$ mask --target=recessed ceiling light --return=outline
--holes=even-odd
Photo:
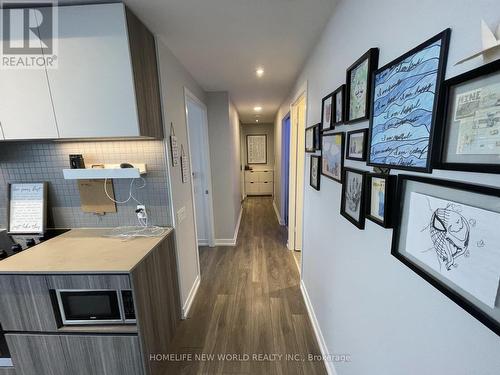
[[[258,123],[259,121],[259,119],[256,119],[255,122]]]
[[[254,106],[254,111],[257,112],[258,112],[262,111],[262,107],[260,106],[256,106],[255,108]]]
[[[264,69],[261,67],[260,67],[256,69],[256,74],[258,78],[259,76],[259,78],[263,76],[264,74]]]

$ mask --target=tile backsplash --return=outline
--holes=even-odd
[[[146,185],[143,189],[133,189],[134,196],[147,207],[150,224],[165,226],[172,224],[170,202],[170,195],[164,143],[156,140],[138,141],[61,142],[47,142],[39,143],[18,142],[0,143],[0,228],[7,228],[7,183],[12,182],[48,182],[48,227],[60,228],[109,227],[138,224],[135,211],[137,203],[132,200],[125,204],[117,204],[117,213],[108,213],[103,216],[82,212],[80,208],[80,198],[77,181],[64,179],[62,170],[69,167],[69,154],[82,154],[87,165],[109,163],[143,163],[147,164]],[[130,180],[113,180],[116,201],[125,201],[129,195]],[[141,186],[142,182],[137,180],[136,186]]]

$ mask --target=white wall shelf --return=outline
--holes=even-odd
[[[64,179],[69,180],[92,179],[129,179],[138,178],[147,173],[146,166],[145,164],[134,164],[135,168],[119,168],[119,165],[106,165],[105,168],[97,168],[75,169],[64,169],[63,171]]]

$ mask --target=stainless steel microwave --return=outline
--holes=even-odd
[[[60,289],[55,291],[57,299],[59,310],[63,325],[85,325],[108,324],[135,324],[136,322],[134,303],[131,290],[102,289],[96,290],[80,290]]]

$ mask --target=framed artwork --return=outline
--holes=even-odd
[[[246,135],[247,157],[247,164],[267,164],[267,134],[256,134],[252,135]]]
[[[441,169],[445,169],[492,173],[500,173],[500,59],[445,81],[441,92],[440,109],[440,121],[443,125],[437,131],[436,143],[439,148],[437,153],[435,166]]]
[[[367,147],[366,148],[368,133],[368,129],[362,129],[360,130],[352,131],[347,133],[347,146],[346,159],[354,160],[359,161],[366,161]]]
[[[353,64],[347,69],[346,78],[346,116],[345,123],[353,123],[369,119],[371,100],[372,73],[378,68],[379,48],[371,48]]]
[[[321,157],[316,155],[311,155],[310,160],[310,186],[319,191],[320,189],[320,175],[321,161]]]
[[[496,188],[453,181],[439,180],[417,176],[399,175],[397,193],[398,208],[391,253],[399,260],[499,335],[500,325],[499,281],[500,277],[500,232],[497,227],[500,220],[500,189]]]
[[[344,135],[343,131],[338,133],[322,134],[322,163],[321,174],[342,184],[342,171],[344,162],[343,158],[344,152]]]
[[[376,71],[373,78],[373,98],[374,102],[370,125],[368,165],[389,168],[426,172],[431,172],[431,156],[439,93],[445,71],[451,30],[447,29],[418,46]]]
[[[392,175],[371,173],[367,175],[366,218],[385,228],[391,228],[393,221],[393,203],[397,177]]]
[[[360,229],[364,229],[365,225],[365,189],[366,183],[365,179],[368,172],[350,168],[344,168],[344,181],[342,190],[341,209],[341,215],[343,216],[353,224]]]
[[[46,229],[47,211],[47,182],[35,183],[12,183],[8,184],[8,205],[7,209],[8,225],[8,232],[12,234],[27,234],[44,233]]]
[[[334,128],[332,119],[333,109],[333,93],[330,93],[330,94],[323,98],[322,100],[322,104],[321,131],[326,131],[331,130]]]
[[[320,123],[313,126],[306,128],[305,133],[305,152],[314,152],[320,149],[321,145],[320,144],[320,128],[321,124]]]
[[[333,111],[334,115],[333,116],[333,124],[336,125],[344,123],[345,119],[345,87],[347,85],[343,84],[333,92]]]

